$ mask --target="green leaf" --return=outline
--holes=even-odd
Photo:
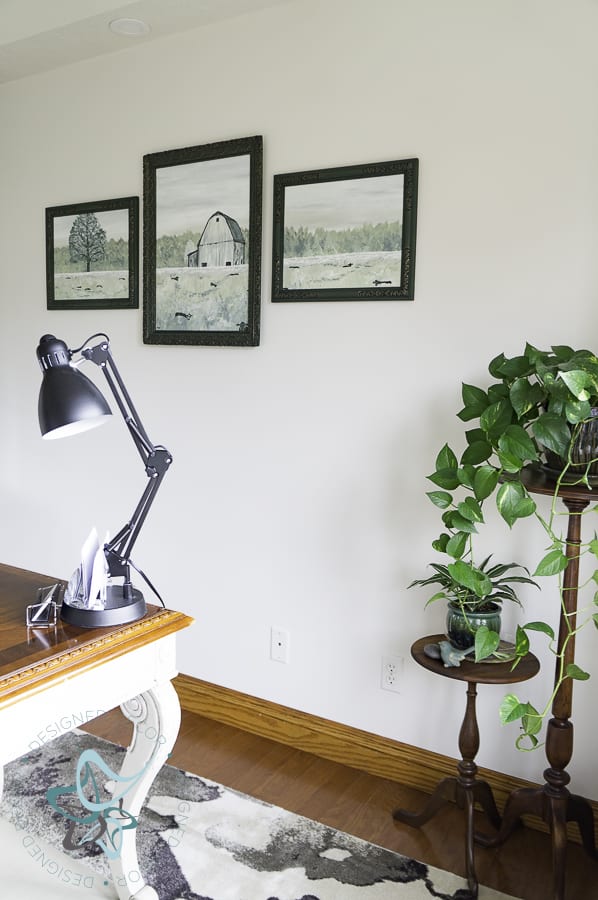
[[[479,503],[472,497],[467,497],[466,499],[458,504],[458,513],[470,521],[481,523],[484,521],[482,511]]]
[[[566,385],[575,398],[581,401],[587,401],[590,396],[590,392],[587,388],[592,386],[592,380],[584,370],[572,370],[570,371],[560,371],[559,376]]]
[[[477,533],[477,530],[473,522],[465,518],[456,512],[452,516],[448,527],[469,534]]]
[[[455,559],[460,559],[465,551],[468,539],[468,535],[463,532],[459,532],[450,537],[450,538],[446,543],[443,552]]]
[[[578,424],[590,418],[592,407],[588,401],[568,400],[565,405],[565,414],[568,422],[574,425]]]
[[[507,384],[500,382],[490,386],[488,392],[489,403],[494,403],[503,400],[507,400],[509,397],[509,388]]]
[[[475,467],[469,464],[461,467],[457,470],[457,477],[460,484],[473,490],[473,482],[475,475]]]
[[[570,360],[575,354],[574,350],[570,346],[566,345],[552,345],[551,350],[554,355],[560,363],[564,363]]]
[[[478,501],[482,501],[492,494],[498,484],[499,474],[498,470],[491,466],[482,466],[477,469],[475,476],[473,487],[475,496]]]
[[[461,458],[461,463],[464,464],[477,465],[487,460],[492,455],[493,449],[491,444],[484,440],[485,441],[475,441],[466,448]]]
[[[512,420],[513,410],[509,400],[503,399],[494,403],[483,412],[480,418],[480,424],[490,439],[498,439],[504,432]]]
[[[439,591],[433,595],[426,601],[425,606],[426,607],[432,603],[440,599],[447,599],[447,594],[443,591]],[[410,588],[413,585],[409,585]]]
[[[513,384],[510,389],[509,395],[511,403],[519,419],[531,410],[540,406],[544,398],[544,392],[538,383],[531,383],[525,378],[519,378]]]
[[[511,454],[500,449],[497,454],[500,465],[506,472],[514,474],[519,472],[523,468],[524,464],[517,455]]]
[[[555,548],[545,555],[538,565],[534,573],[534,577],[539,576],[551,576],[564,571],[568,564],[568,560],[565,554],[560,549]]]
[[[529,702],[522,702],[513,694],[508,694],[503,699],[499,708],[499,714],[502,724],[507,724],[515,721],[521,718],[523,733],[529,737],[538,733],[542,724],[542,718],[536,709]]]
[[[438,486],[447,490],[455,490],[459,485],[459,481],[456,468],[444,468],[436,471],[426,478]]]
[[[544,413],[533,423],[532,428],[535,437],[543,446],[560,456],[566,458],[571,439],[571,433],[567,424],[561,417],[553,413]]]
[[[482,624],[477,630],[475,634],[475,658],[476,662],[480,661],[491,655],[497,650],[500,640],[499,633],[492,631],[486,626]]]
[[[436,459],[435,466],[436,470],[449,469],[457,469],[457,458],[447,442],[440,451]]]
[[[504,353],[501,353],[493,359],[490,363],[488,367],[489,373],[495,378],[501,380],[502,378],[502,373],[501,368],[505,360]]]
[[[504,696],[499,708],[500,721],[504,724],[514,721],[519,718],[521,714],[520,710],[523,705],[515,694],[508,694]]]
[[[516,631],[515,650],[517,657],[521,657],[529,652],[530,644],[529,639],[524,629],[518,625]]]
[[[441,553],[446,552],[447,543],[449,542],[449,535],[443,532],[437,539],[432,542],[432,548]]]
[[[504,434],[499,438],[498,447],[503,451],[511,455],[523,463],[536,460],[538,456],[534,443],[527,433],[524,428],[519,425],[513,424],[508,426]]]
[[[523,518],[531,515],[534,513],[536,506],[535,502],[528,496],[523,485],[517,482],[505,482],[500,488],[497,495],[497,506],[501,515],[511,528],[518,518]]]
[[[571,678],[575,680],[580,680],[584,681],[589,679],[590,675],[574,663],[571,663],[566,666],[565,672],[566,676]]]
[[[531,371],[531,367],[528,359],[524,356],[518,356],[508,359],[504,359],[500,368],[500,373],[503,378],[515,378],[528,375]]]
[[[486,596],[492,591],[492,583],[488,577],[473,566],[458,559],[455,563],[449,564],[447,568],[454,579],[461,585],[474,593],[481,598]]]
[[[469,421],[479,417],[488,404],[488,398],[484,391],[477,387],[463,383],[462,386],[462,396],[464,407],[457,415],[463,421]]]
[[[486,437],[485,432],[480,428],[474,428],[476,429],[471,429],[465,432],[466,441],[468,445],[469,445],[478,441],[485,441]]]
[[[542,717],[536,708],[529,703],[526,703],[524,713],[522,717],[522,729],[527,737],[537,734],[540,730],[542,726]]]
[[[593,622],[596,628],[598,629],[598,614],[593,614],[592,617]]]
[[[546,623],[542,621],[527,623],[522,627],[527,631],[534,631],[541,632],[545,634],[552,640],[556,637],[554,631],[551,626]]]
[[[427,495],[430,499],[433,504],[438,507],[442,509],[446,509],[451,505],[452,501],[452,496],[448,492],[440,491],[434,491],[432,492],[428,492]]]

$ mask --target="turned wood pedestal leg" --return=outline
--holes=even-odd
[[[412,657],[421,666],[438,676],[467,684],[465,713],[459,733],[459,748],[461,760],[457,765],[458,775],[443,779],[437,786],[428,802],[420,813],[414,813],[399,808],[393,812],[394,821],[418,827],[424,824],[448,801],[456,802],[465,812],[466,826],[465,849],[465,866],[468,890],[457,892],[456,897],[478,898],[478,883],[475,870],[474,849],[474,807],[477,802],[495,828],[500,828],[501,821],[490,785],[477,777],[478,769],[475,761],[480,745],[480,738],[476,714],[477,684],[508,684],[524,681],[536,675],[539,669],[539,662],[531,652],[525,655],[514,671],[510,662],[475,662],[464,660],[459,667],[446,667],[435,655],[428,652],[429,646],[447,640],[444,634],[423,637],[416,641],[411,648]]]
[[[505,808],[502,825],[495,837],[476,834],[476,839],[480,844],[489,847],[498,845],[510,835],[524,814],[532,814],[542,819],[549,827],[552,839],[553,889],[551,900],[565,900],[566,849],[567,845],[567,822],[572,821],[578,824],[584,848],[590,856],[598,859],[595,842],[593,811],[588,799],[570,793],[567,787],[571,779],[566,770],[573,756],[573,725],[571,721],[573,680],[568,678],[556,693],[552,708],[553,715],[548,724],[545,750],[549,766],[544,772],[545,783],[543,787],[517,790],[510,795]],[[568,564],[564,574],[562,597],[562,608],[558,641],[558,651],[563,653],[565,667],[573,662],[575,654],[575,640],[572,634],[576,620],[579,567],[579,550],[581,534],[581,514],[590,501],[563,497],[569,512],[567,547]],[[558,677],[559,665],[558,659],[555,682]]]
[[[477,685],[471,681],[467,685],[467,696],[466,709],[459,736],[459,748],[462,758],[458,765],[458,776],[446,778],[439,783],[429,801],[421,812],[413,813],[399,808],[393,812],[393,818],[398,822],[418,827],[422,825],[435,815],[445,802],[450,801],[455,802],[465,810],[466,826],[465,856],[466,874],[470,898],[478,898],[478,883],[475,871],[474,846],[474,806],[477,801],[494,826],[499,828],[501,821],[491,789],[487,782],[477,779],[477,767],[475,760],[480,742],[476,711]]]

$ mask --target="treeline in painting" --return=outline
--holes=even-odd
[[[321,228],[311,229],[302,226],[298,228],[286,227],[284,235],[284,258],[291,258],[339,254],[344,253],[386,251],[396,251],[401,249],[402,229],[400,222],[385,222],[376,224],[365,224],[359,227],[335,230]]]
[[[85,261],[82,256],[73,254],[69,246],[59,246],[54,248],[54,267],[55,273],[71,273],[83,271],[113,271],[128,270],[128,241],[121,239],[112,239],[103,241],[102,252],[97,252],[89,258],[88,265],[81,265]]]

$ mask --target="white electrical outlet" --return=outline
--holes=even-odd
[[[381,678],[381,688],[385,690],[396,692],[400,692],[400,683],[402,678],[403,666],[403,657],[392,656],[382,655]]]
[[[273,626],[271,628],[270,654],[271,660],[283,663],[289,663],[290,642],[290,638],[288,630]]]

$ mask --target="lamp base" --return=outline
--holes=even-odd
[[[146,613],[146,605],[142,593],[136,589],[132,590],[133,597],[129,600],[123,598],[123,585],[109,585],[106,590],[105,608],[97,610],[87,609],[73,606],[63,601],[60,615],[62,620],[72,625],[87,628],[93,628],[120,625],[135,621],[143,617]]]

